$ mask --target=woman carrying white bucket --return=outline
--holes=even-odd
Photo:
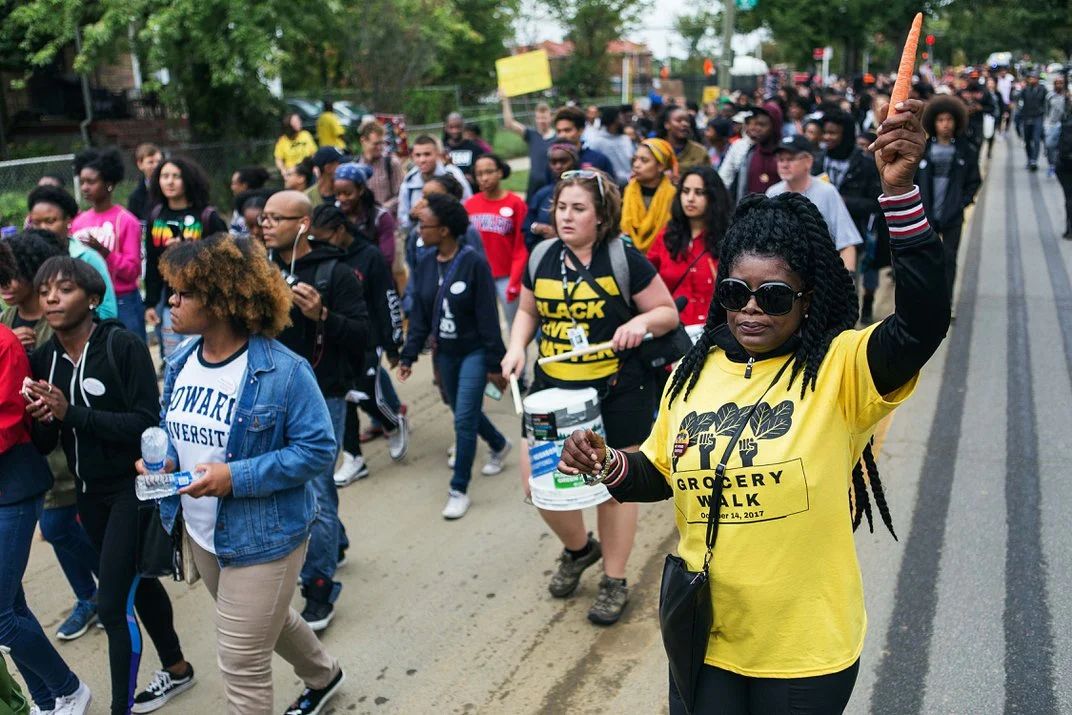
[[[533,249],[523,281],[520,304],[502,366],[504,375],[522,376],[527,346],[539,330],[539,355],[545,358],[610,340],[612,348],[535,367],[535,381],[525,404],[525,431],[529,448],[520,463],[524,488],[565,547],[548,588],[553,596],[564,599],[576,591],[583,571],[603,557],[604,571],[597,597],[587,617],[594,623],[608,626],[618,621],[629,599],[625,569],[634,541],[638,513],[635,505],[615,502],[604,489],[587,487],[573,475],[564,475],[554,469],[562,440],[581,423],[601,426],[608,443],[623,451],[635,451],[650,431],[657,398],[650,373],[627,352],[640,345],[647,335],[660,336],[678,326],[678,314],[668,290],[649,261],[619,238],[620,192],[612,179],[597,170],[580,170],[563,173],[552,203],[552,222],[560,238],[543,241]],[[587,532],[580,508],[596,505],[600,543]],[[607,300],[624,300],[636,316],[623,323]]]

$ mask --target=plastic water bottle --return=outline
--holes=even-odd
[[[142,501],[149,501],[171,496],[203,475],[187,471],[164,473],[167,457],[168,437],[165,431],[158,427],[149,427],[143,434],[141,440],[142,458],[148,473],[140,475],[136,478],[135,486],[137,498]]]

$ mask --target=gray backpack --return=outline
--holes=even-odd
[[[633,307],[630,289],[630,274],[624,240],[619,236],[609,240],[607,245],[609,252],[613,277],[618,287],[620,295],[628,306]],[[547,253],[561,244],[561,239],[557,238],[546,239],[535,245],[530,253],[527,268],[530,283],[534,286],[536,281],[536,274],[540,263]]]

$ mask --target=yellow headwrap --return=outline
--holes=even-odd
[[[641,141],[641,146],[647,147],[661,167],[670,174],[664,176],[648,206],[645,206],[640,184],[634,179],[629,182],[623,194],[620,228],[625,233],[630,236],[635,247],[642,252],[646,251],[657,235],[670,220],[672,203],[676,192],[671,176],[676,178],[678,171],[678,162],[672,146],[665,139],[652,138]]]

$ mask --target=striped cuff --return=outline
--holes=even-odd
[[[883,195],[879,197],[879,202],[884,214],[892,241],[902,241],[917,237],[926,233],[930,228],[922,203],[920,191],[917,185],[909,193],[891,197]]]
[[[608,453],[614,453],[615,463],[604,482],[604,485],[609,488],[614,487],[621,483],[625,478],[628,472],[628,463],[623,452],[608,447]]]

